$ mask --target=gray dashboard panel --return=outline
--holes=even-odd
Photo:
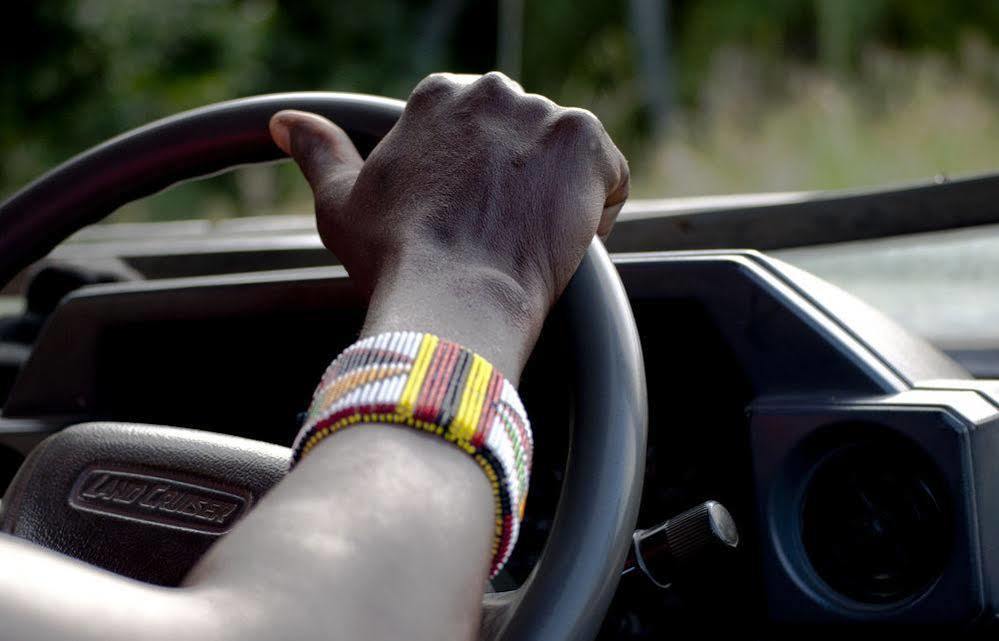
[[[674,299],[693,300],[708,312],[749,373],[756,395],[822,391],[832,395],[899,392],[920,379],[966,378],[967,374],[950,359],[854,298],[785,264],[751,251],[695,251],[616,255],[615,261],[632,302]],[[46,325],[3,410],[3,418],[61,416],[83,419],[101,416],[94,374],[100,332],[124,322],[132,323],[221,319],[235,315],[300,312],[334,308],[357,311],[362,305],[339,266],[132,282],[82,288],[65,299]]]
[[[943,415],[954,417],[965,454],[959,465],[947,462],[956,486],[967,483],[967,508],[962,514],[968,562],[952,571],[953,583],[967,588],[960,607],[948,611],[918,607],[862,616],[874,621],[967,619],[981,611],[999,573],[986,573],[977,581],[966,581],[981,565],[999,567],[999,547],[978,544],[978,535],[995,532],[991,522],[977,517],[999,494],[999,480],[988,465],[974,464],[976,451],[999,450],[995,429],[997,400],[995,384],[968,381],[968,373],[944,355],[866,305],[830,285],[781,262],[752,251],[708,250],[617,255],[614,259],[637,317],[644,344],[660,343],[661,353],[646,352],[647,372],[670,366],[670,344],[680,350],[687,337],[669,318],[675,302],[700,310],[699,318],[725,343],[752,399],[745,422],[729,427],[754,436],[752,451],[758,506],[766,509],[770,474],[779,474],[783,459],[761,418],[776,408],[798,408],[802,415],[820,417],[800,422],[802,435],[822,425],[825,417],[841,410],[879,420],[875,413],[904,404],[924,422]],[[99,337],[123,324],[224,322],[229,318],[280,313],[309,315],[318,311],[341,310],[356,318],[362,306],[341,267],[316,268],[131,282],[83,288],[65,299],[45,328],[0,417],[0,444],[26,452],[46,434],[68,424],[94,418],[130,420],[130,416],[109,416],[95,385],[95,366],[102,358]],[[788,587],[772,577],[767,586],[772,618],[786,620],[795,612],[780,604]],[[677,429],[659,400],[658,422],[650,424],[651,432]],[[842,609],[823,610],[825,620],[856,620],[858,613]],[[806,591],[796,609],[819,603],[820,597]],[[663,397],[664,390],[649,389],[650,401]],[[765,526],[756,538],[762,543],[771,539]],[[638,314],[641,309],[660,309],[658,314]]]

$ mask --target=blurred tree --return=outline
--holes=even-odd
[[[671,104],[671,73],[668,60],[668,32],[669,0],[630,0],[630,22],[635,47],[638,52],[638,67],[637,80],[641,87],[641,92],[652,123],[653,133],[656,139],[662,138],[666,132]]]
[[[524,0],[499,0],[497,63],[496,67],[512,78],[519,80],[521,76],[524,22]]]
[[[499,0],[367,0],[364,4],[342,0],[171,0],[163,3],[122,0],[37,0],[6,3],[0,33],[0,192],[6,194],[66,157],[127,129],[181,110],[247,94],[300,89],[348,90],[402,96],[427,72],[440,69],[478,73],[497,66]],[[666,96],[676,112],[691,112],[706,101],[704,81],[720,51],[741,51],[780,67],[789,60],[823,66],[843,76],[861,73],[862,51],[872,43],[910,52],[932,51],[958,57],[969,32],[980,33],[993,43],[999,35],[999,3],[973,0],[922,2],[895,0],[670,0],[668,21],[653,0],[640,0],[645,10],[637,25],[628,18],[632,0],[509,0],[523,11],[519,77],[527,89],[595,109],[627,153],[639,158],[663,110],[661,97]],[[248,191],[226,177],[177,195],[155,217],[174,209],[183,215],[208,195],[222,195],[226,212],[235,214],[234,195]],[[669,46],[660,52],[669,63],[642,66],[639,26],[660,32]],[[287,189],[287,171],[275,188]],[[648,87],[657,85],[663,94],[649,94]]]

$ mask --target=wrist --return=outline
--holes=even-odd
[[[362,335],[366,336],[393,331],[416,331],[430,333],[460,344],[484,357],[508,379],[516,384],[539,333],[547,311],[547,303],[542,297],[535,295],[509,275],[494,268],[438,259],[417,265],[401,261],[388,273],[383,275],[374,289]]]

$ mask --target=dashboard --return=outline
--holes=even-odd
[[[614,259],[628,293],[642,340],[649,398],[649,440],[639,528],[650,528],[704,500],[717,500],[729,509],[743,539],[737,552],[696,579],[664,589],[632,574],[623,578],[600,637],[635,640],[663,636],[681,626],[728,629],[735,617],[749,628],[771,631],[825,623],[946,623],[981,626],[993,622],[999,591],[999,511],[999,475],[988,462],[999,452],[999,382],[974,380],[959,365],[874,310],[818,278],[754,251],[702,251],[617,254]],[[314,384],[328,362],[357,335],[364,309],[338,266],[89,285],[69,295],[49,318],[0,415],[0,448],[15,463],[50,432],[87,420],[121,420],[191,427],[289,445]],[[535,469],[522,538],[497,589],[513,588],[525,580],[542,551],[557,504],[571,428],[569,406],[573,390],[557,383],[556,369],[573,356],[562,341],[563,312],[556,307],[522,378],[522,392],[536,432]]]

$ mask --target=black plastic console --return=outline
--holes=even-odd
[[[729,507],[744,536],[741,554],[705,595],[633,591],[624,581],[603,636],[625,640],[666,634],[685,621],[705,628],[739,619],[749,625],[829,623],[971,623],[992,620],[999,602],[999,382],[976,381],[946,356],[851,296],[791,266],[749,251],[694,251],[615,256],[638,322],[646,364],[650,418],[649,450],[640,527],[647,527],[710,498]],[[351,341],[363,314],[341,268],[315,269],[124,283],[84,288],[64,300],[44,329],[0,419],[0,448],[22,454],[63,425],[90,420],[146,421],[196,427],[288,444],[316,376],[336,351]],[[512,579],[522,581],[540,552],[560,476],[558,431],[565,412],[551,403],[552,342],[544,336],[521,385],[528,409],[549,438],[541,439],[527,523]],[[257,341],[257,360],[245,359],[245,342]],[[247,397],[268,399],[266,404],[239,405]]]

